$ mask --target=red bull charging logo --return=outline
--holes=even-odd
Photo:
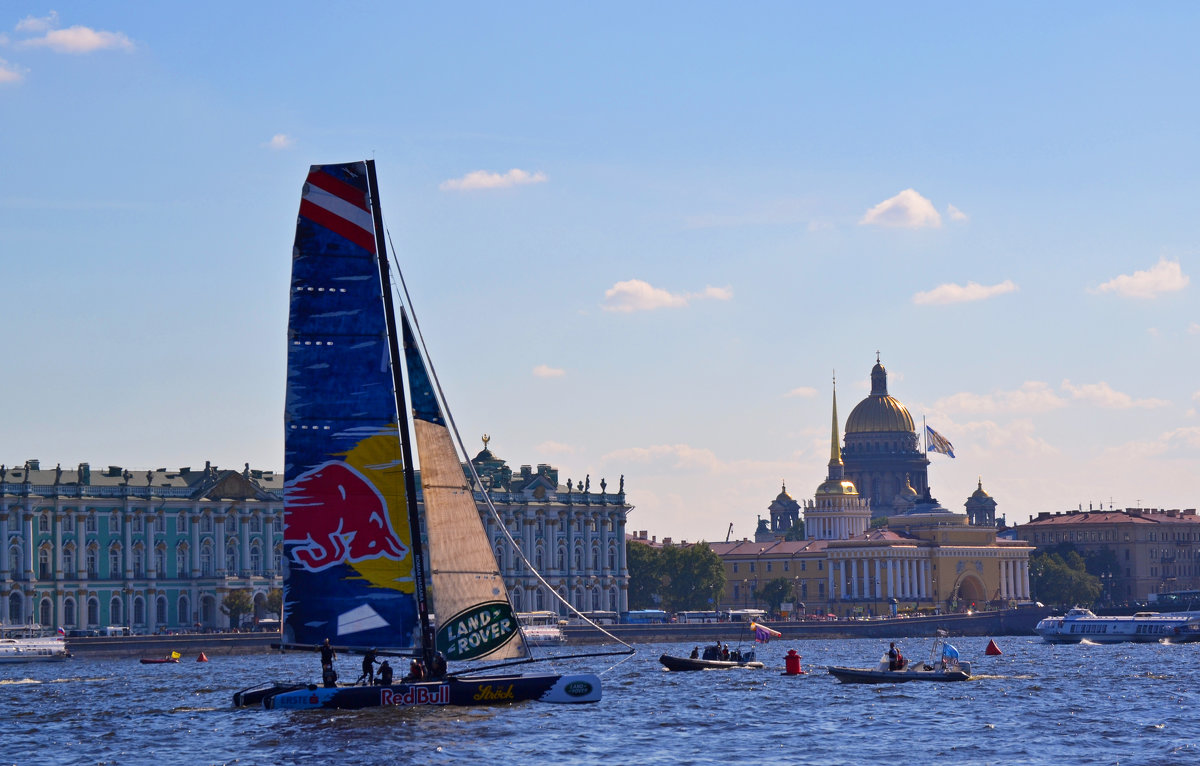
[[[301,474],[286,490],[285,543],[293,546],[292,555],[295,562],[309,571],[318,572],[343,563],[354,563],[377,559],[402,560],[409,551],[393,528],[386,501],[371,481],[345,461],[331,461]]]

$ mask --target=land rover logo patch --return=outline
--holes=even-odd
[[[580,697],[585,696],[591,693],[593,689],[593,685],[586,681],[578,680],[567,684],[564,691],[569,695],[575,697]]]
[[[468,660],[486,656],[511,640],[518,633],[518,623],[508,602],[491,602],[466,609],[443,623],[437,631],[436,642],[437,648],[450,660]]]

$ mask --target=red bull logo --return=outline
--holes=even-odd
[[[436,686],[382,687],[381,692],[380,705],[404,706],[425,705],[448,705],[450,701],[450,690],[448,684],[440,684]]]
[[[339,564],[383,558],[401,560],[408,551],[393,529],[384,499],[374,485],[346,462],[334,461],[317,467],[299,476],[286,490],[285,544],[294,545],[291,557],[308,571],[317,572]]]

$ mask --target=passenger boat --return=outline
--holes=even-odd
[[[29,626],[0,626],[0,664],[34,662],[62,661],[71,657],[62,636],[48,636],[38,625]]]
[[[463,447],[426,350],[402,274],[392,283],[374,161],[311,166],[303,188],[292,255],[285,417],[284,558],[286,563],[283,647],[313,652],[326,641],[341,655],[377,649],[380,657],[413,657],[429,674],[407,676],[393,685],[338,685],[334,668],[323,669],[321,684],[265,683],[237,692],[235,705],[260,704],[268,709],[355,708],[394,706],[491,705],[530,700],[561,703],[586,703],[601,700],[601,679],[590,673],[517,674],[508,667],[532,661],[471,487],[479,489],[499,529],[508,534],[471,463],[457,454]],[[415,452],[419,456],[422,497],[418,503]],[[634,650],[622,641],[623,649],[608,654],[631,654]],[[394,289],[407,305],[394,308]],[[510,535],[506,542],[523,558]]]
[[[557,613],[549,611],[517,613],[517,619],[524,637],[529,644],[538,646],[559,645],[566,643],[566,637],[561,627]]]
[[[837,666],[828,667],[829,673],[843,683],[873,684],[886,683],[900,683],[916,681],[939,682],[955,682],[969,680],[971,673],[970,663],[959,659],[959,653],[954,647],[938,638],[931,649],[929,660],[925,662],[906,662],[901,670],[889,670],[889,660],[886,654],[882,657],[878,666],[874,668],[860,668]]]
[[[1047,617],[1037,624],[1034,631],[1048,643],[1079,643],[1085,640],[1095,643],[1151,642],[1168,641],[1192,642],[1196,640],[1200,631],[1200,612],[1175,612],[1169,613],[1139,612],[1131,616],[1098,616],[1086,608],[1075,607],[1062,616]]]

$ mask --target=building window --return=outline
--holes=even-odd
[[[50,519],[48,511],[39,514],[38,527],[39,532],[46,533],[50,532]]]
[[[87,575],[91,578],[98,578],[98,554],[96,548],[89,548],[86,555],[87,569]]]
[[[42,548],[39,552],[39,571],[38,575],[39,579],[52,579],[50,555],[50,550],[47,548]]]
[[[737,562],[733,562],[732,565],[732,571],[735,575],[739,570],[739,566]]]
[[[121,553],[119,548],[114,547],[110,549],[109,564],[109,579],[115,579],[121,577]]]
[[[89,533],[97,533],[97,520],[94,513],[87,516],[85,524],[85,531]]]
[[[140,513],[133,516],[132,525],[132,531],[139,534],[144,532],[144,518]]]
[[[64,532],[74,532],[75,526],[75,518],[70,514],[68,514],[63,517],[63,528]]]

